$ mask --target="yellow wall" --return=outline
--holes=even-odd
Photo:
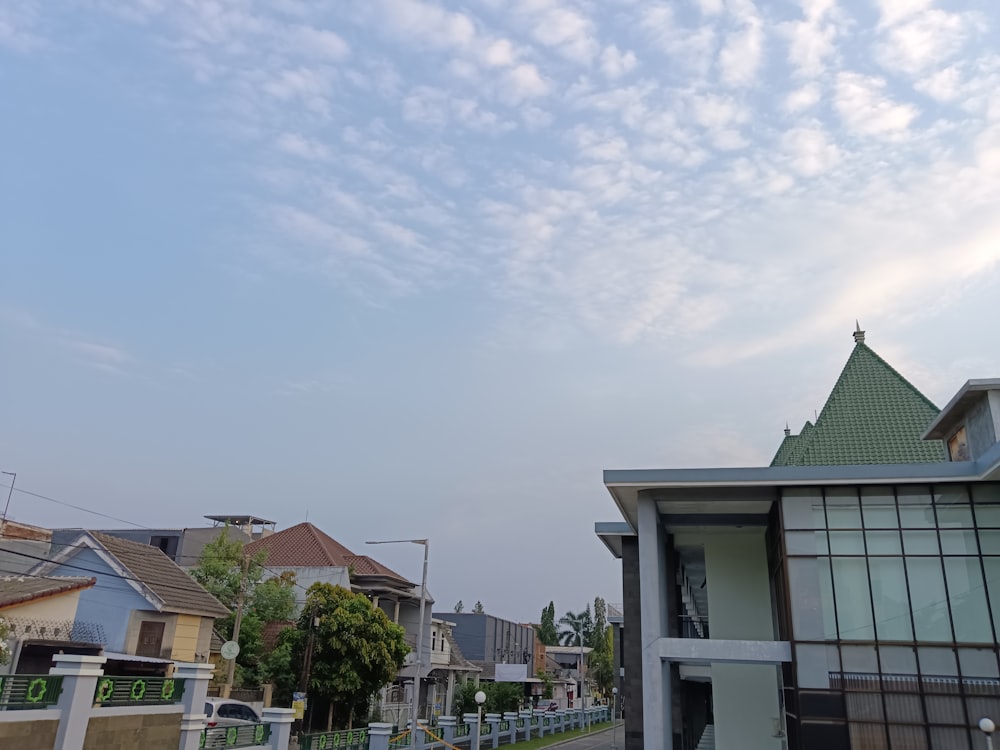
[[[177,615],[171,658],[175,660],[186,662],[192,662],[196,661],[195,655],[198,651],[199,632],[201,625],[201,617],[190,615]]]
[[[22,604],[4,608],[0,612],[5,617],[30,620],[72,621],[76,619],[76,615],[80,592],[79,589],[71,592],[50,596]]]

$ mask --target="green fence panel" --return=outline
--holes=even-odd
[[[367,729],[356,729],[303,735],[300,739],[300,750],[368,750],[369,740]],[[399,744],[391,744],[392,747],[402,746]]]
[[[96,687],[94,703],[103,706],[156,705],[166,705],[180,703],[184,692],[185,681],[181,679],[158,677],[134,677],[104,676],[99,679]]]
[[[202,730],[199,748],[245,748],[266,745],[270,742],[271,726],[268,722],[261,724],[249,724],[229,726],[219,726]]]
[[[57,703],[62,690],[62,677],[47,675],[7,675],[0,678],[0,709],[15,710],[40,709],[51,707]]]

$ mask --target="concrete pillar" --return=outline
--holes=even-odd
[[[453,716],[447,716],[443,715],[438,717],[437,725],[440,731],[441,738],[447,743],[453,744],[455,730],[457,725],[457,718]]]
[[[204,709],[208,686],[214,670],[214,665],[203,663],[175,663],[173,678],[185,680],[182,702],[183,708],[179,750],[198,750],[202,731],[206,728],[206,719]]]
[[[463,716],[463,722],[469,727],[470,745],[470,750],[477,747],[481,747],[481,742],[477,742],[476,738],[480,730],[480,721],[478,713],[465,713]]]
[[[532,727],[532,710],[523,710],[519,712],[519,718],[523,720],[524,725],[523,740],[526,741],[531,739]]]
[[[485,716],[486,723],[490,726],[491,732],[491,747],[495,748],[499,747],[500,735],[499,728],[501,720],[501,714],[495,713],[487,713]]]
[[[265,708],[262,713],[262,722],[271,724],[270,745],[271,750],[288,750],[291,734],[291,730],[294,719],[294,710],[285,708]]]
[[[57,706],[61,713],[55,746],[63,750],[82,750],[85,740],[98,680],[104,674],[103,669],[106,659],[102,656],[90,656],[70,654],[55,654],[53,658],[53,665],[48,674],[55,676],[62,676],[62,690]]]
[[[508,721],[508,739],[510,743],[516,743],[517,739],[517,726],[518,712],[503,712],[503,720]]]
[[[369,750],[389,750],[389,742],[391,738],[392,728],[392,724],[383,722],[377,722],[368,724]]]
[[[673,745],[671,687],[669,666],[662,661],[656,643],[668,635],[670,612],[669,604],[675,583],[672,579],[668,557],[666,533],[660,522],[658,509],[653,498],[640,494],[638,501],[638,530],[641,608],[643,732],[643,747],[647,750],[669,750]]]

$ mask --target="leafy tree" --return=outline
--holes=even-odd
[[[543,689],[542,698],[551,699],[554,694],[554,679],[543,669],[539,668],[536,672],[536,677],[542,680],[543,684]]]
[[[193,578],[231,610],[230,616],[216,621],[216,628],[227,640],[231,639],[235,624],[235,614],[242,586],[244,599],[243,612],[239,637],[240,652],[237,658],[234,679],[235,685],[258,684],[266,679],[261,668],[264,654],[263,631],[264,625],[269,622],[290,620],[294,611],[295,574],[287,573],[263,580],[266,552],[261,552],[244,560],[244,542],[230,538],[226,529],[217,538],[204,547],[197,564],[190,572]]]
[[[605,636],[601,641],[601,645],[591,654],[590,663],[590,674],[600,692],[604,695],[610,694],[614,684],[613,645],[613,630],[610,626],[605,628]]]
[[[278,634],[274,648],[262,658],[260,668],[261,682],[268,682],[274,685],[274,705],[290,705],[293,692],[297,689],[302,663],[294,658],[296,652],[302,652],[301,645],[306,634],[295,627],[287,627]]]
[[[569,611],[559,619],[559,643],[564,646],[572,646],[585,645],[587,640],[586,636],[587,622],[589,618],[589,613],[582,612],[576,613]]]
[[[351,726],[355,717],[367,717],[371,696],[395,677],[410,649],[406,642],[404,629],[390,621],[382,609],[374,608],[367,597],[327,583],[315,583],[309,589],[305,606],[298,622],[298,629],[305,633],[314,628],[314,642],[308,691],[326,700],[329,704],[327,728]],[[305,638],[300,637],[293,653],[296,662],[300,661]],[[314,618],[318,618],[318,625],[313,627]]]
[[[594,610],[592,631],[587,645],[591,646],[596,651],[600,651],[606,638],[607,622],[607,609],[605,600],[599,596],[594,599]]]
[[[462,600],[460,600],[455,604],[454,609],[454,613],[462,613],[464,610],[464,604]]]
[[[549,605],[542,610],[540,624],[536,631],[540,642],[546,645],[557,645],[559,641],[559,634],[555,622],[555,610],[554,603],[550,601]]]
[[[6,621],[0,616],[0,666],[8,663],[10,659],[10,652],[7,640],[9,633],[9,627]]]
[[[477,684],[472,680],[467,680],[456,689],[452,707],[453,715],[461,715],[465,713],[476,713],[478,707],[474,697],[477,691],[482,690],[486,695],[486,700],[483,706],[484,713],[501,713],[507,711],[517,711],[521,706],[524,700],[523,684],[519,683],[491,682]]]
[[[473,608],[473,613],[480,614],[484,614],[485,610],[482,602],[477,600]]]

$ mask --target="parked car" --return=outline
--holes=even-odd
[[[210,698],[206,700],[205,711],[207,718],[207,727],[243,725],[260,723],[260,719],[253,707],[249,704],[238,700],[217,698]]]

